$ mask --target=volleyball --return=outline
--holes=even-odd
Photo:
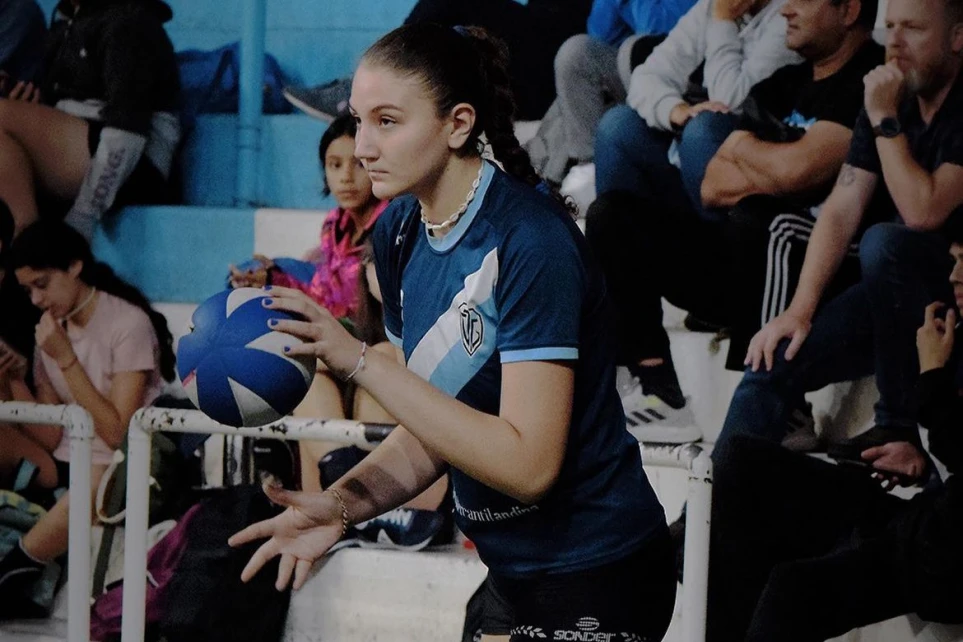
[[[177,370],[186,394],[197,408],[213,420],[230,426],[258,426],[273,422],[291,413],[307,393],[315,373],[316,361],[313,357],[284,355],[284,347],[300,344],[302,340],[291,335],[271,330],[267,324],[270,319],[293,319],[297,317],[286,312],[264,308],[262,302],[269,294],[258,288],[239,288],[218,293],[206,300],[194,311],[187,334],[180,339],[177,350]]]

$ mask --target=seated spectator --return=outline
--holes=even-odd
[[[46,25],[42,10],[35,0],[6,0],[0,4],[0,95],[6,96],[21,83],[34,83],[37,79],[44,54],[43,46],[46,35]]]
[[[779,11],[785,0],[755,0],[747,3],[734,0],[701,0],[687,12],[661,45],[639,66],[632,71],[627,102],[608,111],[600,123],[596,140],[596,187],[599,195],[621,190],[644,196],[659,194],[668,205],[701,210],[700,188],[706,164],[735,126],[734,113],[739,112],[752,87],[783,66],[801,61],[798,55],[785,47],[786,23]],[[701,85],[692,90],[689,79],[701,68]],[[670,164],[670,148],[678,137],[678,144],[671,155],[675,162]]]
[[[596,174],[599,199],[589,208],[586,235],[604,269],[610,293],[617,310],[621,365],[629,367],[621,393],[630,430],[643,441],[684,442],[702,437],[682,392],[671,360],[668,337],[662,326],[661,296],[667,296],[702,317],[717,318],[728,304],[715,276],[716,265],[700,276],[708,286],[693,302],[686,298],[687,288],[668,283],[668,274],[689,275],[689,261],[700,254],[689,250],[690,244],[717,246],[720,219],[705,217],[699,208],[702,177],[709,160],[736,125],[736,117],[728,111],[740,108],[752,87],[785,64],[798,62],[800,56],[786,47],[786,20],[780,13],[784,0],[737,5],[726,0],[700,0],[643,63],[633,71],[629,99],[640,112],[621,104],[604,115],[596,139]],[[691,103],[682,98],[688,77],[704,62],[704,84],[709,100]],[[665,270],[665,262],[685,261],[681,270]],[[677,148],[679,167],[671,165],[670,155]],[[673,127],[682,133],[676,146]],[[642,314],[638,314],[638,298],[644,300]],[[747,6],[755,15],[741,15]]]
[[[319,143],[319,160],[323,170],[324,196],[333,195],[337,206],[327,214],[322,227],[319,246],[307,254],[302,261],[287,259],[280,263],[259,255],[252,263],[239,269],[231,265],[230,286],[235,287],[259,287],[274,285],[301,289],[337,317],[353,317],[360,299],[358,282],[364,248],[374,224],[388,203],[373,196],[370,178],[354,155],[356,126],[352,117],[346,113],[334,120],[325,131]]]
[[[823,0],[818,2],[788,1],[781,11],[788,21],[787,45],[807,57],[807,63],[785,67],[753,89],[739,130],[730,135],[708,165],[702,187],[704,205],[730,210],[728,225],[736,226],[727,236],[735,245],[729,249],[726,265],[732,268],[726,276],[728,283],[729,314],[714,317],[714,324],[729,326],[731,338],[727,366],[741,372],[749,341],[764,322],[782,312],[794,289],[818,208],[828,195],[848,152],[854,126],[863,104],[863,76],[884,61],[884,49],[870,38],[878,10],[877,0]],[[811,449],[818,445],[808,405],[795,414],[797,428],[786,443],[791,447]],[[859,279],[858,258],[852,254],[846,256],[829,292],[836,295]],[[720,259],[706,251],[701,265]]]
[[[595,0],[587,24],[587,33],[573,35],[562,45],[555,58],[555,85],[558,96],[543,118],[537,134],[526,146],[540,176],[558,185],[569,174],[574,178],[588,172],[594,181],[593,159],[595,131],[604,112],[613,105],[625,101],[630,74],[630,58],[634,45],[642,35],[667,34],[692,6],[695,0]],[[569,172],[572,165],[580,168]]]
[[[179,90],[178,73],[172,45],[162,25],[173,16],[168,6],[159,0],[63,0],[58,4],[48,41],[48,53],[38,86],[29,85],[19,91],[20,100],[0,100],[0,196],[11,209],[14,236],[38,218],[38,212],[67,212],[66,220],[88,238],[102,215],[125,204],[169,201],[168,179],[181,132],[176,110]],[[0,239],[0,245],[8,246],[10,239]]]
[[[454,0],[418,0],[406,19],[404,24],[433,23],[450,26],[480,26],[505,41],[511,52],[509,72],[516,103],[516,116],[522,120],[537,120],[543,116],[556,96],[552,63],[559,48],[567,38],[584,30],[592,0],[492,0],[476,1]],[[287,87],[284,95],[298,108],[315,117],[328,121],[347,110],[352,78],[346,77],[311,88]]]
[[[36,329],[37,351],[34,362],[34,391],[25,384],[25,373],[0,364],[0,390],[6,399],[49,404],[78,404],[90,413],[95,424],[91,495],[79,501],[91,501],[100,479],[123,440],[134,411],[151,403],[159,394],[164,380],[174,379],[173,341],[163,316],[152,310],[141,293],[115,276],[108,267],[94,261],[88,244],[78,232],[59,221],[41,221],[25,229],[9,250],[10,267],[34,305],[43,312]],[[8,425],[0,426],[0,475],[7,479],[25,464],[34,469],[32,490],[66,488],[69,483],[70,439],[60,426]],[[41,574],[45,565],[68,550],[68,495],[64,495],[0,562],[0,597],[6,604],[10,596],[22,594]]]
[[[963,377],[956,312],[939,301],[928,306],[916,338],[920,372],[920,424],[928,431],[930,452],[946,469],[931,465],[917,442],[893,441],[861,452],[861,467],[839,466],[785,450],[774,443],[739,434],[728,441],[715,471],[709,587],[707,641],[820,641],[839,636],[852,629],[915,611],[923,619],[946,623],[963,623],[963,592],[959,581],[963,568],[963,510],[960,473],[963,469],[963,399],[960,395]],[[954,261],[951,276],[957,309],[963,308],[963,231],[956,219],[949,249]],[[910,501],[898,499],[880,488],[929,480],[937,481]]]
[[[963,117],[963,82],[959,72],[963,58],[963,4],[957,0],[890,0],[887,10],[887,62],[865,76],[864,110],[855,125],[850,152],[833,190],[822,207],[812,232],[797,289],[787,310],[769,322],[751,341],[745,363],[749,366],[734,395],[713,459],[718,463],[726,450],[718,447],[736,434],[750,434],[778,441],[785,435],[787,415],[801,404],[804,393],[838,382],[874,374],[881,398],[875,408],[875,426],[850,442],[830,446],[831,456],[856,460],[863,449],[893,441],[916,441],[918,361],[912,338],[927,304],[936,300],[948,301],[946,239],[940,232],[951,216],[963,215]],[[824,304],[825,291],[860,229],[865,229],[859,244],[860,282]]]

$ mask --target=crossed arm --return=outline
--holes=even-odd
[[[843,126],[829,121],[819,121],[812,126],[800,140],[790,143],[776,143],[763,141],[746,131],[737,131],[730,135],[708,165],[701,192],[704,204],[709,207],[731,207],[747,196],[758,194],[778,195],[804,193],[829,183],[838,172],[844,161],[851,141],[852,131]]]

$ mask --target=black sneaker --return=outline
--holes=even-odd
[[[861,455],[867,449],[893,442],[907,441],[918,445],[919,438],[917,433],[911,429],[903,428],[898,428],[876,425],[868,430],[852,438],[840,442],[832,443],[827,446],[827,455],[834,459],[843,461],[865,463]]]
[[[331,552],[342,548],[353,547],[415,551],[422,550],[430,544],[443,526],[444,518],[439,512],[434,511],[406,508],[398,508],[365,522],[360,523],[349,529],[344,538],[331,548]]]
[[[313,117],[329,123],[342,114],[346,113],[351,89],[351,77],[334,80],[314,87],[295,87],[291,86],[283,88],[283,95],[290,103],[300,110]]]
[[[684,327],[691,332],[701,333],[718,334],[728,327],[724,324],[708,319],[702,319],[688,312],[683,322]]]

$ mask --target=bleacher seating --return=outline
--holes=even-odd
[[[203,115],[185,142],[182,163],[186,207],[131,207],[95,236],[94,250],[124,277],[137,284],[167,317],[176,336],[181,334],[194,305],[223,287],[227,264],[244,260],[256,252],[271,256],[299,256],[316,242],[323,214],[334,202],[322,198],[316,146],[324,125],[305,116],[296,114],[264,117],[259,168],[261,209],[234,209],[236,162],[236,115]],[[446,552],[402,553],[347,550],[323,564],[292,602],[285,642],[343,641],[456,640],[460,634],[464,603],[484,575],[484,568],[472,553],[458,546]],[[276,57],[293,83],[314,84],[349,74],[361,52],[381,34],[400,24],[416,0],[380,0],[371,3],[352,0],[270,0],[267,4],[266,50]],[[692,396],[695,414],[708,440],[715,439],[738,376],[723,369],[726,345],[717,346],[710,336],[685,332],[677,311],[666,314],[674,356],[685,391]],[[194,0],[167,0],[176,15],[167,28],[177,49],[212,49],[240,38],[242,13],[240,4]],[[839,638],[839,642],[890,642],[963,640],[963,631],[925,625],[914,618],[901,618]],[[67,602],[62,594],[50,623],[0,625],[0,638],[6,642],[45,642],[64,639]],[[679,513],[685,494],[685,475],[682,471],[649,469],[649,476],[671,519]],[[817,396],[817,417],[841,400],[841,388]],[[858,394],[863,417],[872,394]],[[39,0],[49,15],[57,0]],[[666,640],[679,639],[676,620]]]

